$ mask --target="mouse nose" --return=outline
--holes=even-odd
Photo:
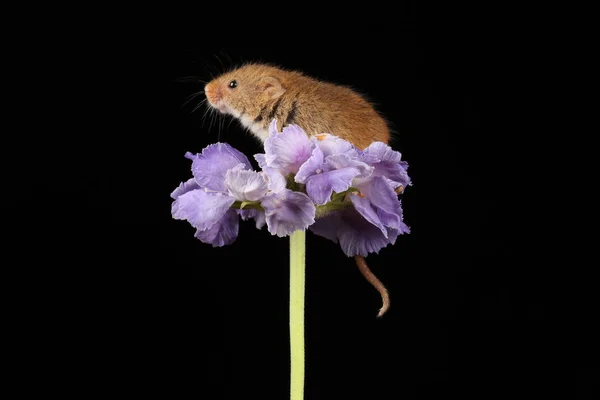
[[[211,81],[211,83],[207,84],[204,89],[205,94],[210,103],[215,103],[221,100],[222,96],[222,94],[220,90],[219,89],[218,85],[214,85]]]

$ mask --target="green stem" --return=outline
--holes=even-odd
[[[304,395],[305,354],[304,325],[305,295],[305,230],[297,230],[290,236],[290,305],[289,310],[291,367],[290,396],[291,400],[304,400]]]
[[[261,206],[260,202],[257,201],[253,202],[249,202],[235,201],[231,207],[231,208],[238,209],[254,209],[263,210],[262,206]]]

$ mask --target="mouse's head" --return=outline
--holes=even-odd
[[[269,101],[274,100],[281,96],[286,90],[281,78],[281,71],[273,67],[257,64],[248,64],[219,76],[208,83],[204,89],[209,104],[220,112],[240,118],[244,115],[255,117],[259,115],[260,111]]]

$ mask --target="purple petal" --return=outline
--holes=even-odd
[[[309,229],[314,233],[340,244],[340,246],[345,254],[350,257],[358,255],[366,257],[370,253],[377,253],[383,248],[390,244],[394,244],[399,233],[404,233],[397,230],[391,229],[386,229],[386,238],[381,230],[366,220],[353,208],[347,208],[343,210],[331,213],[324,217],[317,219]]]
[[[231,244],[235,241],[238,235],[239,227],[239,222],[237,213],[233,209],[229,209],[225,214],[218,222],[208,229],[203,231],[197,230],[194,236],[205,243],[210,244],[214,247],[220,247]]]
[[[260,168],[262,169],[266,167],[266,165],[265,154],[260,153],[254,155],[255,160],[257,161]]]
[[[355,194],[352,194],[350,197],[353,204],[356,210],[361,214],[364,219],[372,224],[378,228],[382,232],[384,236],[387,236],[387,231],[376,212],[371,205],[371,203],[368,199]]]
[[[225,174],[225,185],[231,196],[240,201],[258,201],[265,195],[268,189],[267,187],[267,183],[263,175],[258,172],[250,170],[232,169]]]
[[[319,147],[323,153],[324,157],[336,154],[345,154],[353,158],[357,157],[358,153],[357,150],[351,143],[331,134],[323,133],[324,134],[319,134],[311,138],[315,144],[315,145]]]
[[[277,193],[285,189],[287,184],[286,178],[284,177],[278,169],[269,167],[264,167],[263,171],[267,179],[268,186],[268,190],[272,192]]]
[[[263,171],[266,176],[268,184],[268,189],[273,192],[278,192],[282,190],[286,187],[287,183],[285,178],[277,168],[268,167],[266,163],[265,154],[255,154],[254,157]]]
[[[411,184],[410,178],[407,173],[408,163],[401,161],[401,153],[395,151],[389,146],[381,142],[374,142],[365,149],[361,158],[364,161],[375,167],[374,175],[379,176],[385,176],[394,182],[405,187]]]
[[[401,204],[396,193],[384,177],[379,176],[374,178],[370,182],[370,184],[360,188],[362,193],[370,200],[371,204],[376,210],[381,222],[387,227],[396,229],[400,229],[402,221],[402,215]]]
[[[339,239],[340,245],[343,251],[347,256],[352,257],[358,255],[365,257],[370,253],[377,253],[383,248],[390,244],[394,244],[399,233],[396,229],[387,229],[385,236],[373,225],[362,219],[363,222],[356,221],[352,223],[348,223],[346,229],[340,230]]]
[[[322,172],[323,168],[324,159],[323,154],[319,147],[315,147],[312,152],[311,157],[304,163],[300,167],[298,172],[295,177],[295,181],[298,183],[306,183],[307,178],[311,176]]]
[[[257,229],[262,229],[262,227],[264,227],[266,223],[266,219],[265,212],[261,210],[257,210],[256,216],[254,217],[255,219],[255,225]]]
[[[225,186],[224,182],[226,172],[230,169],[239,166],[243,169],[252,169],[251,165],[246,156],[226,143],[215,143],[204,148],[201,154],[193,155],[190,153],[186,153],[186,157],[193,160],[192,167],[192,172],[196,181],[200,187],[206,188],[217,191],[225,191]]]
[[[274,136],[279,134],[280,133],[277,128],[277,120],[275,119],[273,119],[269,125],[269,136]]]
[[[308,196],[302,193],[284,189],[282,192],[268,195],[262,199],[261,204],[265,211],[267,227],[270,233],[281,237],[288,236],[296,230],[304,230],[314,223],[315,213],[315,206]]]
[[[208,193],[200,189],[190,191],[180,196],[173,202],[171,211],[174,219],[186,220],[195,228],[202,231],[209,229],[223,217],[235,200],[234,198],[218,193]]]
[[[386,162],[398,164],[401,160],[401,153],[395,151],[388,145],[382,142],[372,142],[368,147],[364,149],[363,154],[368,155],[373,158],[377,160],[377,162]]]
[[[190,178],[188,181],[180,183],[180,185],[171,193],[170,197],[176,200],[179,196],[180,196],[192,190],[200,189],[194,178]]]
[[[290,173],[296,174],[303,163],[311,156],[312,150],[312,144],[307,135],[301,128],[296,125],[289,125],[283,129],[282,133],[270,136],[265,142],[265,159],[267,166],[279,169],[285,177]]]
[[[341,218],[341,211],[336,211],[328,214],[320,218],[317,218],[315,222],[311,225],[309,229],[315,234],[326,238],[338,244],[338,232],[341,226],[343,226]]]
[[[331,196],[334,191],[338,193],[347,190],[351,185],[353,179],[361,172],[356,168],[342,168],[344,169],[335,170],[311,176],[307,179],[306,189],[309,196],[316,204],[321,205],[326,203],[330,200]]]
[[[237,211],[241,218],[245,221],[251,218],[255,218],[255,225],[257,229],[261,229],[266,223],[265,217],[265,213],[263,210],[251,209],[246,210],[237,210]]]
[[[359,175],[356,177],[363,178],[369,177],[372,173],[374,169],[373,167],[357,159],[352,158],[346,154],[337,154],[326,157],[325,162],[327,165],[328,169],[339,169],[351,167],[352,168],[357,168],[359,171]]]
[[[400,224],[399,233],[400,234],[409,234],[411,232],[410,227],[403,222]]]
[[[390,188],[395,191],[399,186],[405,187],[405,186],[391,179],[386,176],[382,176]]]
[[[404,187],[411,185],[411,180],[407,173],[406,169],[400,164],[377,163],[379,164],[375,164],[375,168],[374,175],[384,176],[386,177],[397,185],[396,187],[400,185]]]

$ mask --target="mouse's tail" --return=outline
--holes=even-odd
[[[380,317],[388,310],[390,306],[390,302],[389,295],[387,290],[383,284],[371,271],[368,266],[364,257],[358,255],[354,257],[357,265],[362,275],[366,278],[368,282],[372,284],[380,294],[382,298],[382,306],[377,316]]]

